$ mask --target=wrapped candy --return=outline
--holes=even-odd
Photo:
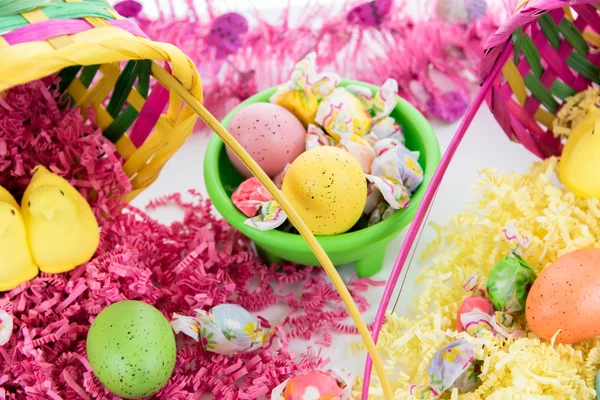
[[[498,262],[492,270],[488,279],[487,287],[490,299],[496,310],[512,314],[520,314],[524,312],[528,292],[536,277],[535,273],[523,258],[513,253]]]
[[[373,163],[371,174],[376,176],[385,178],[400,182],[405,186],[409,193],[413,193],[416,189],[423,181],[423,171],[418,161],[420,154],[418,151],[411,151],[401,145],[396,145],[376,158]]]
[[[409,393],[414,396],[421,399],[435,399],[439,397],[446,391],[452,388],[457,388],[460,392],[465,393],[474,390],[481,382],[480,378],[482,362],[475,359],[475,345],[471,344],[463,339],[452,342],[436,352],[427,370],[430,379],[429,386],[421,385],[412,385],[409,389]]]
[[[335,74],[329,73],[316,74],[316,54],[311,52],[295,66],[290,81],[279,87],[275,94],[268,100],[289,110],[293,114],[303,123],[305,127],[314,122],[319,106],[319,101],[333,92],[340,81],[340,77]]]
[[[292,377],[273,389],[271,396],[271,400],[296,400],[317,399],[340,400],[345,400],[350,398],[352,392],[351,375],[340,370],[321,371],[317,370]]]
[[[343,87],[338,87],[319,104],[315,119],[315,121],[325,129],[325,131],[337,141],[339,141],[341,136],[353,134],[364,136],[369,132],[372,122],[372,118],[368,111],[360,100]]]
[[[391,179],[373,175],[366,175],[368,181],[373,184],[378,189],[382,196],[390,207],[395,210],[405,208],[410,204],[410,197],[407,188],[400,182]]]
[[[271,196],[256,177],[253,177],[246,180],[236,189],[231,198],[234,205],[244,214],[249,217],[255,216],[263,203],[273,199]]]
[[[521,328],[519,324],[513,317],[513,316],[507,313],[499,311],[496,311],[490,319],[490,322],[494,330],[495,336],[499,336],[505,338],[510,338],[514,339],[526,337],[525,331]]]
[[[9,342],[12,333],[13,327],[13,316],[3,310],[0,310],[0,347]]]
[[[259,214],[252,218],[247,219],[244,223],[262,231],[275,229],[283,224],[287,220],[287,216],[279,204],[274,199],[261,204],[261,208]]]
[[[465,280],[462,285],[464,291],[468,294],[474,296],[487,296],[485,289],[482,284],[480,277],[476,274],[470,274]]]
[[[196,310],[196,317],[188,317],[174,314],[171,325],[175,333],[183,333],[196,340],[200,340],[204,349],[215,353],[230,356],[253,351],[261,347],[268,342],[274,332],[273,330],[261,328],[259,321],[241,306],[233,304],[222,304],[212,308],[208,313],[202,310]]]
[[[309,124],[307,129],[306,142],[305,150],[308,151],[314,148],[321,146],[325,146],[334,145],[335,143],[331,138],[327,136],[325,132],[320,128],[312,124]]]
[[[360,164],[363,170],[366,174],[370,174],[372,165],[375,158],[375,152],[372,146],[363,138],[355,134],[347,136],[342,136],[337,146],[345,150],[353,156]]]
[[[367,226],[371,226],[381,221],[386,219],[392,215],[393,215],[396,210],[391,207],[385,203],[379,203],[375,209],[371,213],[368,221]]]
[[[486,325],[491,332],[491,327],[489,323],[489,319],[494,311],[492,303],[487,298],[478,296],[472,296],[464,299],[457,313],[456,323],[458,333],[466,330],[469,335],[476,336],[469,331],[469,327],[472,326],[479,333],[479,326],[484,319],[483,325]]]
[[[273,181],[276,186],[280,189],[282,188],[284,178],[291,164],[288,163],[280,173],[273,177]]]

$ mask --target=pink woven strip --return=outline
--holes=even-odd
[[[92,26],[83,20],[61,19],[51,19],[30,24],[22,27],[3,35],[4,39],[11,45],[35,41],[44,41],[58,36],[75,34],[81,32],[92,29]],[[126,30],[136,36],[147,37],[145,33],[132,21],[128,20],[109,20],[108,23],[114,27]]]

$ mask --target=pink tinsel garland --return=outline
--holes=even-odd
[[[150,210],[169,204],[176,204],[186,212],[183,220],[167,226],[157,222],[138,209],[122,203],[115,198],[131,189],[114,148],[79,112],[55,101],[56,91],[47,89],[54,81],[34,82],[8,90],[6,98],[0,98],[0,183],[19,196],[29,181],[31,169],[39,162],[67,178],[90,202],[99,218],[102,230],[100,247],[92,261],[68,273],[55,275],[43,274],[0,297],[0,308],[13,315],[15,327],[10,341],[0,348],[0,397],[12,399],[115,399],[96,379],[86,358],[85,341],[91,321],[107,305],[123,299],[137,299],[154,305],[169,319],[174,312],[192,316],[196,308],[206,309],[225,302],[236,302],[251,311],[261,311],[273,304],[284,304],[293,309],[278,328],[279,336],[268,347],[253,353],[229,358],[204,351],[200,344],[179,336],[177,361],[174,374],[167,384],[154,398],[171,399],[197,398],[203,393],[212,393],[218,400],[253,399],[266,394],[296,371],[322,367],[329,361],[309,350],[299,357],[287,351],[287,340],[293,338],[314,339],[320,344],[330,345],[332,332],[355,332],[355,327],[345,323],[347,313],[338,295],[320,268],[296,265],[266,265],[254,252],[248,240],[224,221],[212,215],[210,202],[191,190],[189,202],[176,194],[157,199],[148,206]],[[376,283],[365,278],[349,283],[350,290],[363,312],[370,306],[360,293]],[[288,287],[297,283],[302,289],[291,293]]]
[[[503,0],[502,6],[488,5],[486,14],[478,15],[479,10],[474,10],[477,20],[457,22],[435,13],[435,1],[424,0],[420,8],[427,14],[416,17],[407,12],[405,0],[375,0],[371,2],[348,2],[339,13],[308,0],[297,22],[291,22],[290,8],[283,8],[280,20],[276,23],[270,22],[257,11],[250,20],[232,11],[218,16],[211,0],[204,0],[202,9],[206,9],[209,13],[199,11],[198,1],[186,0],[187,10],[183,19],[174,17],[174,0],[159,5],[159,17],[155,21],[145,17],[141,6],[136,1],[126,0],[115,6],[123,15],[136,18],[140,26],[152,39],[173,43],[191,57],[198,67],[205,86],[205,104],[212,113],[221,118],[237,104],[257,92],[287,81],[296,62],[312,51],[317,52],[318,70],[335,72],[344,77],[380,85],[388,78],[395,78],[400,86],[399,94],[428,116],[454,122],[463,115],[470,101],[469,91],[477,84],[479,63],[483,55],[484,42],[514,9],[516,0]],[[485,0],[467,2],[466,8],[475,3],[483,3],[485,8]],[[178,6],[186,7],[179,1]]]

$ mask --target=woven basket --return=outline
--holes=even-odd
[[[178,82],[198,100],[202,102],[202,87],[199,75],[192,61],[173,45],[150,41],[135,23],[119,16],[105,0],[0,0],[0,93],[14,86],[55,74],[60,77],[60,89],[69,94],[86,118],[92,117],[103,132],[104,136],[113,142],[124,160],[124,169],[132,184],[133,189],[124,200],[131,200],[156,180],[162,167],[182,144],[192,131],[197,114],[177,96],[171,93],[173,81]]]
[[[202,104],[202,85],[197,69],[189,58],[173,45],[151,41],[134,22],[123,18],[104,0],[0,0],[0,95],[9,88],[55,74],[60,77],[60,89],[73,99],[85,117],[93,121],[102,129],[104,136],[113,142],[124,160],[124,169],[132,184],[133,189],[124,200],[130,200],[154,182],[163,166],[191,133],[198,115],[213,129],[277,201],[306,241],[329,276],[347,307],[373,359],[387,395],[391,397],[391,388],[367,326],[343,281],[327,255],[296,211],[260,167]]]
[[[437,191],[452,159],[480,106],[486,101],[499,124],[512,141],[521,143],[525,148],[540,158],[560,155],[563,147],[562,140],[554,136],[552,129],[554,120],[566,98],[600,82],[600,0],[526,0],[521,2],[516,11],[496,33],[488,39],[481,67],[482,86],[449,145],[427,190],[400,250],[384,292],[373,326],[372,336],[376,342],[385,319],[385,315],[399,278],[422,228],[430,210]],[[363,387],[362,400],[368,400],[371,367],[371,359],[367,358]]]

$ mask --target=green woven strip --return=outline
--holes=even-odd
[[[9,16],[31,11],[37,8],[51,9],[52,8],[65,8],[65,6],[69,7],[75,4],[86,6],[88,8],[100,8],[104,9],[106,8],[113,9],[106,0],[83,0],[79,2],[65,4],[65,2],[61,0],[0,0],[0,17]]]
[[[558,26],[557,26],[552,18],[549,14],[545,14],[538,18],[539,25],[542,31],[546,37],[548,41],[554,49],[558,49],[561,42]]]
[[[114,19],[114,17],[106,10],[107,6],[102,7],[92,4],[80,2],[72,3],[58,3],[51,7],[44,7],[44,12],[49,19],[74,19],[92,17],[97,17],[105,19]],[[0,10],[0,32],[5,33],[26,25],[29,23],[19,14],[3,14]],[[20,0],[14,2],[20,4]]]
[[[61,93],[66,91],[81,69],[81,66],[72,66],[63,69],[58,75],[60,79],[59,89]]]
[[[557,80],[553,84],[550,90],[557,97],[564,101],[566,98],[574,95],[578,92],[577,91],[568,85],[562,82]]]
[[[522,28],[520,27],[513,32],[512,37],[513,45],[514,57],[514,61],[515,65],[518,65],[520,60],[520,46],[522,35]]]
[[[545,106],[547,110],[553,113],[557,112],[559,106],[557,102],[554,98],[552,94],[542,83],[539,79],[530,73],[524,78],[524,82],[526,86],[531,92],[533,96]]]
[[[107,112],[114,118],[116,118],[126,101],[137,77],[137,61],[129,61],[124,68],[116,82],[109,102],[106,108]]]
[[[572,53],[567,60],[567,65],[577,72],[582,76],[595,83],[600,84],[600,68],[595,65],[589,61],[583,56],[576,52],[572,52]]]
[[[117,116],[111,124],[104,130],[103,135],[112,142],[116,143],[133,123],[138,116],[138,112],[132,106],[128,106],[121,114]]]
[[[152,62],[151,60],[142,60],[138,62],[138,76],[139,76],[138,80],[137,89],[142,97],[147,98],[149,90],[150,82],[150,77]]]
[[[541,58],[540,54],[532,40],[528,35],[523,35],[520,42],[520,48],[532,71],[537,78],[541,78],[541,76],[544,70],[541,63]]]
[[[565,18],[561,20],[561,21],[558,27],[563,36],[574,49],[580,54],[584,56],[587,56],[589,52],[589,48],[586,42],[578,28],[571,22]]]
[[[86,88],[90,88],[89,87],[98,70],[100,66],[101,65],[91,65],[93,66],[88,66],[84,67],[82,72],[80,76],[80,80]]]

